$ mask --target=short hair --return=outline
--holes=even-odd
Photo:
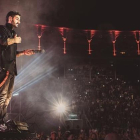
[[[9,16],[13,17],[12,18],[16,15],[22,16],[21,15],[19,12],[15,11],[11,11],[7,13],[6,18],[6,24],[8,21]]]

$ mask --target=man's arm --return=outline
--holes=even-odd
[[[28,50],[18,51],[17,52],[16,56],[19,57],[24,55],[28,55],[29,56],[35,54],[31,49],[26,49]]]
[[[14,38],[8,38],[7,32],[6,31],[4,27],[2,26],[0,26],[0,45],[7,46],[7,45],[11,45],[15,43],[21,43],[21,37],[17,37],[17,35],[14,36]]]
[[[21,37],[17,37],[17,36],[16,34],[14,38],[8,38],[7,41],[7,45],[11,45],[15,43],[21,43]]]

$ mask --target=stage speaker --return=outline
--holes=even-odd
[[[7,129],[7,131],[17,131],[21,132],[24,131],[25,132],[29,130],[28,128],[29,128],[28,124],[26,122],[22,122],[10,120],[9,119],[6,123]]]

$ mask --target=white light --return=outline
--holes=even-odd
[[[20,94],[18,93],[14,93],[13,96],[18,96]]]
[[[64,103],[61,103],[56,106],[56,111],[59,113],[64,113],[66,111],[66,107]]]
[[[53,99],[52,101],[51,99],[51,103],[52,103],[50,110],[51,109],[54,114],[58,116],[59,114],[59,118],[61,115],[61,117],[65,117],[68,113],[70,109],[69,102],[67,98],[62,97],[62,95],[60,94],[58,94],[58,97]]]

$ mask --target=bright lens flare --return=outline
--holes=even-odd
[[[68,99],[64,97],[63,98],[61,93],[56,95],[58,96],[57,97],[53,97],[53,100],[49,100],[51,103],[50,108],[55,115],[60,117],[61,116],[63,118],[67,117],[68,114],[70,110],[70,105]]]
[[[65,104],[61,103],[56,106],[56,110],[57,112],[62,114],[62,113],[66,112],[66,108]]]

